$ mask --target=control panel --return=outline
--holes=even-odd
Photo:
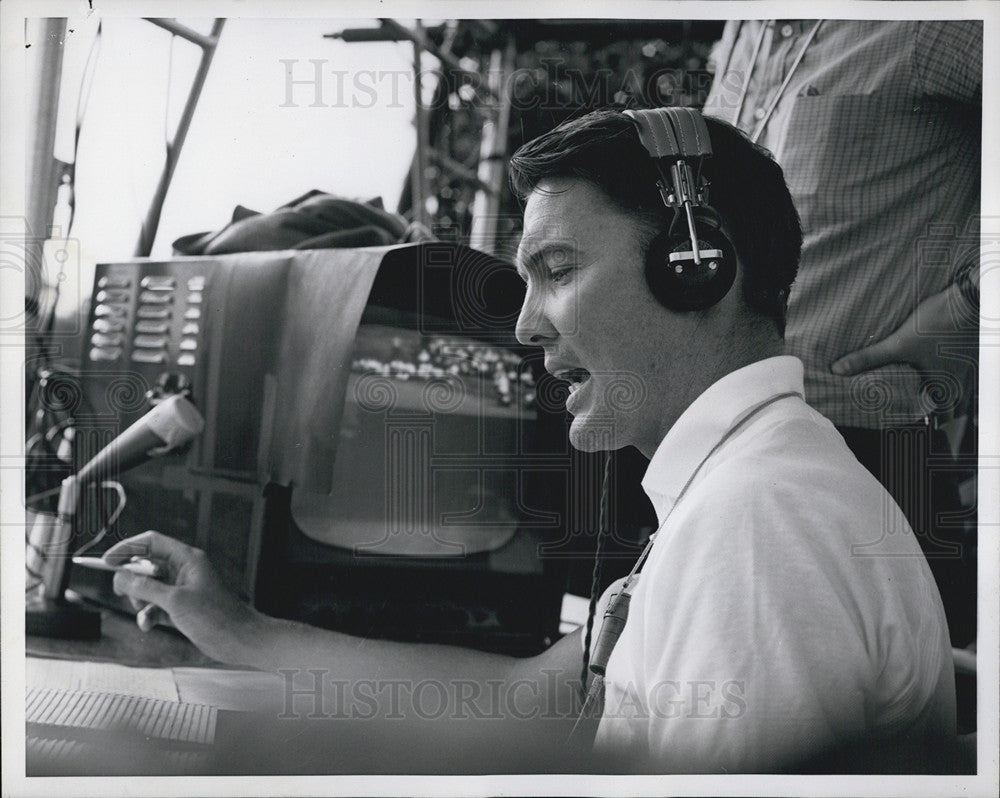
[[[158,273],[154,270],[157,264],[144,264],[141,270],[136,264],[103,264],[98,267],[88,337],[87,358],[91,363],[118,364],[132,363],[191,369],[198,364],[202,348],[208,263],[179,263],[175,261]]]

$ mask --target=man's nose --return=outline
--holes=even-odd
[[[545,312],[545,304],[538,292],[529,288],[526,292],[516,325],[515,332],[518,341],[524,346],[539,346],[556,337],[556,332],[549,321]]]

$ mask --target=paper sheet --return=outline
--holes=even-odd
[[[589,599],[567,593],[563,597],[560,616],[560,633],[569,634],[577,628],[586,624],[589,611]]]
[[[212,707],[114,693],[37,688],[27,690],[25,715],[32,737],[38,738],[57,739],[83,731],[119,733],[125,729],[141,737],[186,743],[211,744],[214,740],[218,711]],[[106,742],[113,742],[118,738],[108,738]]]
[[[25,671],[26,689],[41,688],[123,694],[176,702],[180,699],[171,668],[147,668],[129,667],[111,663],[52,659],[27,657]]]
[[[174,669],[174,678],[181,701],[186,703],[205,704],[222,709],[267,713],[273,715],[282,712],[285,693],[285,681],[279,674],[252,671],[178,667]]]

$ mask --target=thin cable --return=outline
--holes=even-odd
[[[771,22],[762,23],[760,31],[756,40],[743,82],[732,124],[737,127],[747,95],[751,78],[763,41],[766,31]],[[743,23],[741,22],[737,30],[725,69],[728,71]],[[726,76],[724,71],[722,77]]]
[[[101,488],[112,488],[118,493],[119,504],[98,533],[95,538],[76,551],[72,556],[78,556],[91,548],[104,538],[110,528],[122,513],[127,500],[125,492],[121,484],[115,481],[105,481],[101,483]],[[30,592],[39,586],[44,580],[44,576],[26,564],[25,569],[27,574],[36,580],[26,587],[26,592]],[[30,530],[25,534],[25,543],[27,548],[37,554],[40,560],[44,561],[48,555],[30,540]],[[61,486],[31,496],[26,498],[26,504],[41,498],[60,492]]]
[[[69,171],[70,181],[70,215],[68,225],[64,237],[68,239],[75,219],[75,172],[83,124],[88,106],[96,72],[96,66],[102,43],[103,21],[99,24],[85,64],[77,99],[74,133],[73,150],[73,156]]]
[[[795,60],[789,68],[783,81],[776,93],[769,107],[757,126],[751,138],[754,143],[758,141],[773,112],[784,93],[793,75],[798,67],[821,25],[824,20],[820,19],[816,23],[807,36]]]
[[[102,28],[103,22],[99,22],[97,30],[85,63],[77,98],[74,131],[72,159],[63,175],[68,178],[69,197],[68,195],[69,217],[66,230],[61,233],[63,240],[69,240],[74,223],[76,206],[75,195],[75,171],[84,116],[88,105],[102,37]],[[47,343],[45,337],[53,331],[60,294],[60,289],[65,266],[65,260],[60,263],[60,271],[53,287],[53,298],[49,307],[44,315],[39,314],[42,321],[39,327],[38,340],[40,347],[42,365],[49,360]]]
[[[603,543],[609,527],[608,515],[610,488],[610,476],[612,469],[612,453],[607,451],[605,457],[600,506],[599,526],[596,544],[591,586],[589,607],[584,644],[583,663],[581,673],[581,692],[586,696],[586,686],[589,669],[591,640],[597,604],[600,593],[600,585]]]
[[[25,452],[26,456],[31,456],[35,447],[41,444],[48,448],[48,444],[43,432],[38,432],[29,437],[25,445]]]
[[[33,552],[39,562],[44,562],[45,556],[45,552],[31,541],[30,535],[32,530],[28,529],[25,534],[26,555],[25,570],[27,575],[36,581],[29,582],[26,587],[25,592],[27,593],[32,591],[44,582],[44,575],[31,567],[27,561],[27,553]]]
[[[724,64],[716,66],[714,74],[721,80],[728,73],[734,52],[745,22],[744,20],[740,20],[737,25],[732,41],[732,45],[729,50]]]
[[[171,139],[169,133],[169,119],[170,111],[173,70],[174,48],[175,42],[177,38],[176,34],[172,34],[169,42],[168,55],[165,108],[164,115],[164,127],[163,131],[165,151],[169,157],[171,146]]]
[[[106,536],[109,529],[116,521],[123,511],[127,501],[125,491],[121,484],[116,481],[101,481],[101,487],[106,488],[112,488],[117,492],[119,500],[119,504],[107,520],[102,528],[92,540],[85,544],[71,556],[79,556],[90,549]]]
[[[58,486],[27,497],[26,496],[25,503],[29,504],[52,495],[58,494],[61,490],[61,486]]]

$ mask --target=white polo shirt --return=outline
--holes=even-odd
[[[662,525],[633,595],[628,621],[608,663],[605,707],[595,741],[595,752],[664,772],[760,772],[782,767],[861,734],[886,735],[903,730],[955,734],[954,680],[947,626],[938,592],[916,539],[903,516],[878,482],[858,463],[830,422],[804,404],[802,362],[787,356],[760,361],[723,377],[691,404],[658,447],[642,482]],[[761,405],[790,390],[800,394]],[[599,618],[614,586],[602,596]]]

